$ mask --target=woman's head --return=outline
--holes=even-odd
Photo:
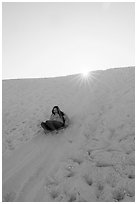
[[[53,115],[54,114],[56,113],[60,114],[60,110],[58,106],[54,106],[52,110]]]

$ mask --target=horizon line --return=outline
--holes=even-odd
[[[31,77],[33,78],[29,77],[17,78],[10,78],[2,79],[2,81],[13,80],[29,79],[51,79],[56,78],[67,77],[81,74],[83,72],[78,72],[80,73],[69,74],[65,75],[55,76],[51,77],[53,76],[48,77],[44,76],[46,77]],[[112,69],[118,69],[122,68],[120,69],[125,68],[135,68],[135,65],[130,65],[132,66],[126,66],[116,67],[112,67],[104,69],[92,70],[93,71],[89,70],[89,72],[93,72],[104,71]]]

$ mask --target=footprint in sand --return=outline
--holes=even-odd
[[[113,198],[115,201],[119,201],[118,202],[123,200],[125,196],[125,192],[123,188],[118,188],[120,189],[115,189],[112,194],[113,194]]]
[[[90,186],[92,186],[93,182],[93,180],[91,176],[92,175],[87,174],[83,176],[86,183]]]
[[[8,192],[10,193],[6,193],[3,197],[2,202],[13,202],[14,201],[16,197],[16,193],[14,192]]]

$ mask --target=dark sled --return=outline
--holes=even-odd
[[[51,133],[55,134],[54,133],[56,134],[62,130],[63,130],[67,127],[65,126],[64,126],[60,128],[53,130],[51,130],[47,129],[47,128],[44,122],[43,123],[42,121],[41,126],[44,130],[45,134]]]

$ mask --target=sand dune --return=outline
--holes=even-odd
[[[135,201],[135,106],[135,67],[111,69],[110,70],[93,72],[89,81],[81,81],[78,75],[48,79],[33,79],[7,80],[3,81],[2,94],[2,126],[3,158],[2,163],[3,201],[10,202],[18,201],[19,202],[61,202],[59,201],[68,202],[112,202],[114,201],[131,202]],[[41,121],[48,119],[51,113],[51,110],[54,105],[58,105],[70,117],[70,125],[66,130],[61,130],[58,134],[52,133],[45,135],[40,125]]]

